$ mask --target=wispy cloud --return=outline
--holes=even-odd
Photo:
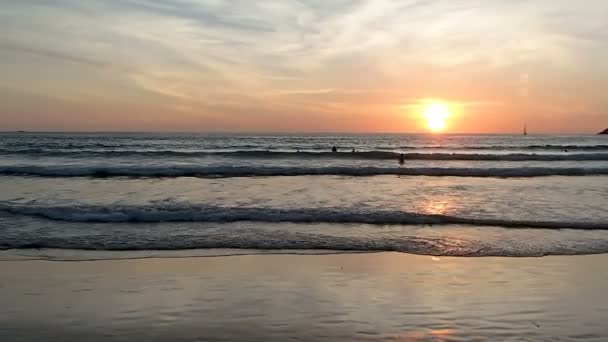
[[[101,75],[120,85],[121,92],[108,91],[109,97],[140,96],[141,92],[149,94],[140,101],[156,97],[171,104],[168,108],[180,108],[176,113],[199,109],[202,122],[213,107],[214,116],[227,106],[244,115],[262,109],[275,111],[278,120],[317,111],[364,113],[377,117],[383,111],[388,113],[411,99],[435,97],[460,100],[462,104],[508,103],[522,101],[520,76],[529,75],[526,93],[541,98],[554,94],[553,104],[559,107],[562,97],[566,99],[573,85],[584,88],[578,98],[591,112],[599,105],[607,105],[596,85],[608,81],[608,68],[602,61],[608,58],[608,23],[608,2],[591,0],[576,4],[568,0],[540,1],[474,0],[281,0],[156,0],[59,0],[55,1],[27,0],[10,2],[0,7],[0,55],[9,62],[0,66],[0,72],[17,68],[29,80],[36,79],[21,57],[35,55],[43,64],[79,78],[78,87],[98,86]],[[50,92],[64,92],[73,85],[58,77],[56,90],[44,88]],[[99,70],[73,69],[74,64]],[[563,100],[562,112],[571,101]]]

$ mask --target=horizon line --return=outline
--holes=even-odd
[[[13,134],[37,134],[112,134],[200,134],[219,135],[223,134],[232,135],[250,135],[254,134],[265,135],[362,135],[434,135],[438,136],[447,135],[522,135],[521,132],[485,133],[481,132],[386,132],[380,131],[372,132],[350,131],[292,131],[288,132],[284,131],[238,131],[234,130],[218,131],[192,131],[170,130],[165,131],[159,130],[85,130],[0,130],[0,134],[12,133]],[[552,133],[548,132],[542,133],[528,133],[528,136],[565,135],[600,135],[599,132],[595,133],[589,132],[574,132],[562,133],[558,132]]]

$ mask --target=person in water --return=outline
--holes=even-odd
[[[337,152],[338,150],[336,146],[333,146],[332,148],[332,152]]]
[[[403,153],[402,153],[399,155],[399,159],[398,160],[400,165],[404,165],[405,161],[405,157]]]
[[[356,149],[354,148],[352,148],[352,153],[355,153],[356,151]]]

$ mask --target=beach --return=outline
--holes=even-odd
[[[102,0],[12,1],[0,5],[0,252],[0,342],[359,341],[454,342],[485,341],[608,342],[608,99],[602,86],[608,84],[608,0],[571,1],[289,0]]]
[[[389,134],[300,135],[228,135],[152,133],[0,133],[0,341],[522,341],[605,341],[608,337],[608,300],[604,293],[608,286],[608,143],[598,136],[433,135]]]
[[[313,255],[251,255],[187,258],[160,258],[90,261],[64,261],[30,260],[0,262],[0,341],[134,341],[252,341],[277,340],[322,341],[326,340],[397,341],[604,341],[608,335],[605,319],[608,315],[608,299],[604,293],[608,285],[608,255],[554,256],[538,258],[470,258],[436,257],[383,252],[379,253]],[[215,254],[230,254],[230,249]]]

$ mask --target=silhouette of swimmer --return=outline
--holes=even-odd
[[[355,153],[356,152],[355,148],[352,148],[352,153]]]
[[[405,161],[405,157],[403,153],[401,153],[398,160],[400,165],[404,165]]]
[[[337,152],[338,150],[336,146],[333,146],[332,148],[332,152]]]

